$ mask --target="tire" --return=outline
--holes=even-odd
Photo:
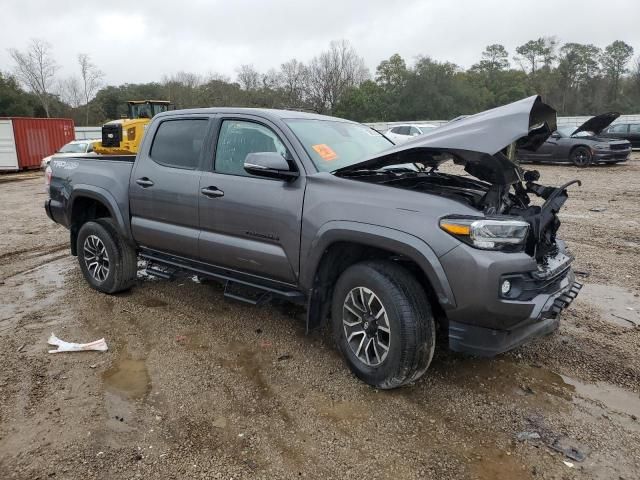
[[[84,277],[91,287],[101,292],[111,294],[126,290],[132,287],[136,280],[137,270],[137,256],[133,247],[123,240],[110,219],[100,219],[83,224],[78,233],[77,242],[78,261]],[[101,268],[96,268],[98,263]]]
[[[390,261],[367,261],[350,266],[339,278],[334,289],[332,301],[332,323],[334,339],[348,366],[357,377],[369,385],[382,389],[392,389],[417,380],[424,374],[432,360],[435,348],[435,325],[431,307],[423,288],[412,274],[400,266]],[[363,307],[366,302],[371,304],[365,313]],[[357,330],[364,330],[362,334],[351,335]],[[379,320],[371,321],[373,316],[378,316]],[[380,308],[384,309],[384,313],[380,315]]]
[[[572,150],[569,157],[572,163],[579,168],[583,168],[589,166],[592,162],[592,153],[588,148],[583,146],[579,146]]]

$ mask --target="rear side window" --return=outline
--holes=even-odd
[[[151,158],[156,162],[165,166],[186,169],[197,169],[200,156],[207,131],[208,121],[205,119],[185,119],[183,120],[170,120],[161,123],[155,135],[150,154]]]

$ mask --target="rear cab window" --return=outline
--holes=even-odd
[[[187,119],[167,120],[162,122],[156,131],[149,155],[153,161],[164,166],[192,170],[198,168],[201,154],[208,128],[208,119]]]

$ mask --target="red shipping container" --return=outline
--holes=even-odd
[[[0,153],[7,159],[17,157],[17,165],[11,165],[11,161],[1,163],[0,170],[33,169],[39,168],[42,159],[56,152],[64,145],[75,139],[74,124],[73,119],[13,117],[0,118],[0,122],[4,127],[0,140]]]

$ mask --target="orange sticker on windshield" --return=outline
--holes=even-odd
[[[334,160],[338,157],[336,153],[330,147],[325,144],[318,144],[311,147],[320,155],[322,159],[326,161],[330,161]]]

